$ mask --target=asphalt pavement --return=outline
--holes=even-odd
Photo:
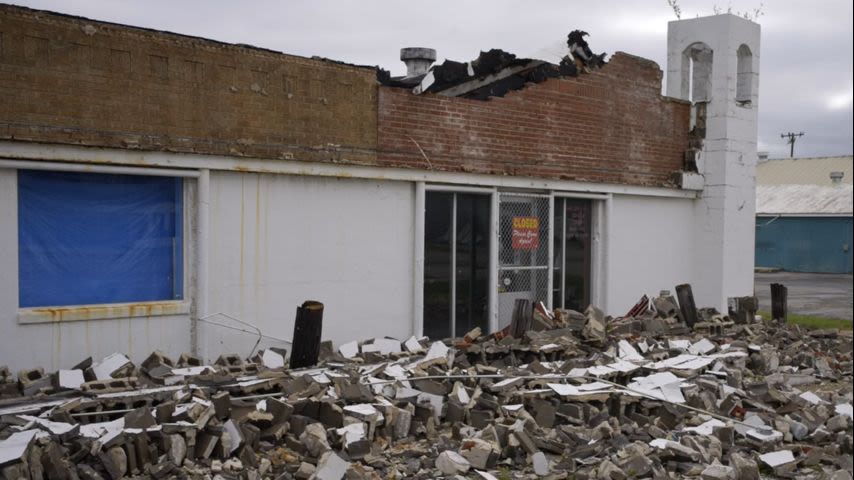
[[[785,272],[781,271],[770,273],[755,273],[755,293],[759,301],[759,309],[770,312],[771,307],[770,284],[779,282],[788,288],[788,309],[790,313],[852,320],[852,310],[854,306],[852,287],[852,275]]]

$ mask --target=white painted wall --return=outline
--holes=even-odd
[[[702,42],[712,49],[711,84],[707,115],[705,140],[698,164],[705,186],[694,210],[695,267],[696,279],[692,286],[697,306],[713,306],[725,312],[727,297],[753,295],[753,281],[755,218],[755,176],[757,160],[757,126],[760,44],[760,25],[731,14],[668,22],[668,56],[667,95],[687,99],[684,73],[687,68],[685,50],[694,43]],[[752,91],[749,105],[740,105],[735,101],[738,76],[738,48],[745,44],[752,53],[750,64]]]
[[[265,334],[286,339],[291,339],[296,307],[309,298],[325,304],[323,338],[338,343],[377,336],[390,336],[403,339],[412,333],[414,230],[414,184],[406,182],[227,172],[211,172],[210,213],[210,241],[208,313],[222,312],[258,326]],[[258,337],[201,323],[199,327],[202,355],[214,358],[221,353],[234,352],[246,356]],[[290,347],[271,340],[264,340],[261,345]],[[214,321],[240,326],[222,317],[213,317]]]
[[[154,350],[159,349],[168,352],[181,352],[189,350],[189,317],[185,315],[142,317],[119,319],[105,319],[35,324],[19,324],[18,318],[17,180],[16,170],[0,168],[0,365],[8,365],[13,371],[41,366],[47,371],[70,367],[91,355],[96,360],[114,352],[126,353],[136,361],[141,361]]]
[[[210,209],[207,313],[222,312],[258,326],[265,334],[285,339],[291,339],[296,307],[309,298],[325,303],[323,339],[341,342],[378,336],[404,338],[412,333],[414,230],[414,184],[402,182],[229,172],[212,172],[210,184]],[[18,320],[17,253],[17,178],[15,169],[0,168],[0,291],[0,365],[7,365],[14,370],[41,366],[48,370],[67,368],[90,356],[97,360],[116,351],[128,354],[137,363],[156,349],[174,357],[190,350],[190,315],[178,315],[23,324]],[[235,352],[247,356],[258,337],[201,322],[199,329],[201,355],[211,360],[223,353]],[[252,329],[218,315],[211,320],[248,330]],[[267,338],[259,346],[286,346],[290,346]],[[193,224],[196,213],[192,202],[185,218]],[[185,258],[191,258],[194,246],[188,236]],[[196,278],[188,268],[187,279]],[[187,296],[193,291],[192,285],[187,286]]]
[[[404,338],[413,333],[413,308],[417,283],[414,270],[415,247],[415,186],[413,182],[257,173],[214,171],[210,173],[208,249],[207,313],[221,312],[257,326],[268,336],[291,339],[296,307],[308,298],[325,303],[323,339],[339,343],[378,336]],[[42,366],[49,370],[66,368],[91,355],[97,359],[115,351],[126,353],[138,362],[156,348],[172,356],[190,350],[190,315],[182,315],[33,324],[19,324],[17,306],[17,183],[14,169],[0,169],[0,304],[0,363],[15,369]],[[695,285],[695,293],[702,299],[698,287],[711,272],[697,269],[694,259],[697,240],[694,219],[699,199],[614,194],[606,210],[602,202],[597,259],[604,270],[593,275],[599,291],[593,297],[605,299],[604,309],[613,316],[625,313],[643,293],[652,295],[686,281]],[[199,324],[200,354],[209,361],[224,353],[250,354],[257,336],[204,323]],[[221,315],[209,320],[248,330],[252,329]],[[195,228],[195,201],[188,201],[188,228]],[[289,348],[288,344],[266,337],[258,347],[276,346]],[[189,235],[185,259],[192,259],[194,245]],[[197,273],[187,268],[188,283]]]
[[[610,231],[606,233],[605,244],[607,251],[607,271],[604,283],[607,291],[605,296],[607,303],[604,309],[610,315],[624,315],[639,299],[642,295],[657,296],[660,290],[668,290],[675,295],[675,286],[682,283],[693,283],[697,278],[693,266],[693,230],[694,200],[617,195],[612,198],[611,218],[608,223]]]

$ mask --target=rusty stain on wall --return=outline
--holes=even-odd
[[[108,319],[146,317],[184,314],[187,310],[186,303],[178,301],[168,301],[164,302],[145,302],[121,304],[57,307],[42,307],[19,310],[19,323],[57,323]]]

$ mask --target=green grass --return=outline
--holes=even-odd
[[[815,316],[794,314],[789,313],[787,323],[813,329],[829,329],[852,330],[852,321],[843,319],[831,318]],[[760,311],[756,313],[760,315],[765,319],[771,319],[771,313],[766,311]]]

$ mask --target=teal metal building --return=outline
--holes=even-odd
[[[790,216],[767,216],[757,215],[756,236],[756,266],[778,268],[786,271],[805,272],[838,273],[852,274],[852,217]]]

